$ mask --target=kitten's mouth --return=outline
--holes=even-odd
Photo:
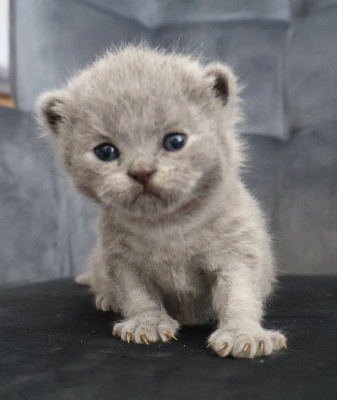
[[[163,198],[158,192],[153,189],[148,189],[150,188],[145,187],[142,192],[138,193],[132,201],[130,205],[131,207],[135,205],[137,202],[139,200],[143,198],[146,199],[158,199],[163,203],[166,205],[166,201]]]
[[[136,212],[135,216],[141,211],[141,218],[144,222],[152,220],[155,217],[164,220],[171,220],[176,218],[189,211],[190,212],[197,208],[199,203],[197,199],[193,198],[179,206],[175,207],[177,204],[173,199],[165,198],[160,194],[151,190],[144,190],[136,195],[129,206],[129,208]]]

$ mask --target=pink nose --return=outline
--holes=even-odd
[[[150,178],[156,171],[157,170],[147,171],[142,170],[134,171],[132,170],[128,172],[128,174],[129,176],[139,183],[141,183],[145,188]]]

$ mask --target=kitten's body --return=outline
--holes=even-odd
[[[130,47],[108,55],[69,83],[67,89],[42,96],[38,105],[38,118],[53,134],[61,157],[76,186],[99,203],[101,207],[99,222],[99,240],[91,257],[91,271],[86,277],[95,293],[97,308],[120,312],[125,319],[114,326],[114,332],[124,340],[132,340],[138,343],[160,340],[166,341],[175,335],[180,324],[196,324],[218,319],[218,329],[209,337],[209,343],[220,356],[250,357],[269,354],[285,345],[284,336],[277,332],[264,330],[260,325],[264,302],[271,290],[274,277],[274,265],[267,233],[258,206],[242,184],[240,177],[241,151],[234,127],[240,118],[236,81],[230,70],[221,64],[212,64],[205,68],[186,57],[167,54],[143,48]],[[111,162],[101,162],[92,150],[101,143],[112,143],[120,152],[120,156]],[[182,132],[188,137],[185,145],[176,151],[165,151],[163,141],[172,132]]]

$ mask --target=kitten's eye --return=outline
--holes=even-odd
[[[170,133],[165,136],[163,142],[163,146],[165,150],[170,151],[176,151],[178,150],[185,145],[187,138],[188,137],[184,134],[178,133]]]
[[[109,162],[114,160],[118,158],[119,156],[119,152],[117,148],[111,144],[109,143],[104,143],[95,147],[93,150],[98,159],[105,162]]]

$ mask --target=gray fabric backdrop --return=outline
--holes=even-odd
[[[250,167],[245,174],[247,184],[263,206],[273,235],[280,270],[288,273],[307,274],[337,273],[337,68],[337,0],[249,1],[187,1],[151,0],[131,1],[30,0],[11,1],[11,74],[13,94],[18,106],[18,110],[0,109],[0,284],[16,284],[73,275],[86,270],[86,258],[93,244],[95,234],[93,228],[96,211],[91,203],[73,191],[62,171],[56,168],[51,150],[47,144],[37,138],[38,131],[32,117],[33,105],[38,92],[58,87],[75,68],[85,65],[111,45],[144,37],[151,43],[202,50],[206,58],[228,61],[246,84],[245,95],[247,122],[243,130],[250,147]]]
[[[140,0],[136,1],[82,0],[14,0],[12,4],[11,36],[12,42],[12,79],[13,95],[20,108],[28,111],[33,110],[36,97],[41,91],[61,86],[74,70],[85,65],[112,45],[144,39],[151,44],[193,51],[203,55],[207,60],[221,60],[233,67],[246,87],[244,92],[247,121],[245,132],[272,135],[278,137],[286,137],[283,107],[282,87],[282,72],[285,41],[290,19],[290,11],[288,0],[261,0],[254,2],[247,0],[190,0],[186,1],[174,0]]]

